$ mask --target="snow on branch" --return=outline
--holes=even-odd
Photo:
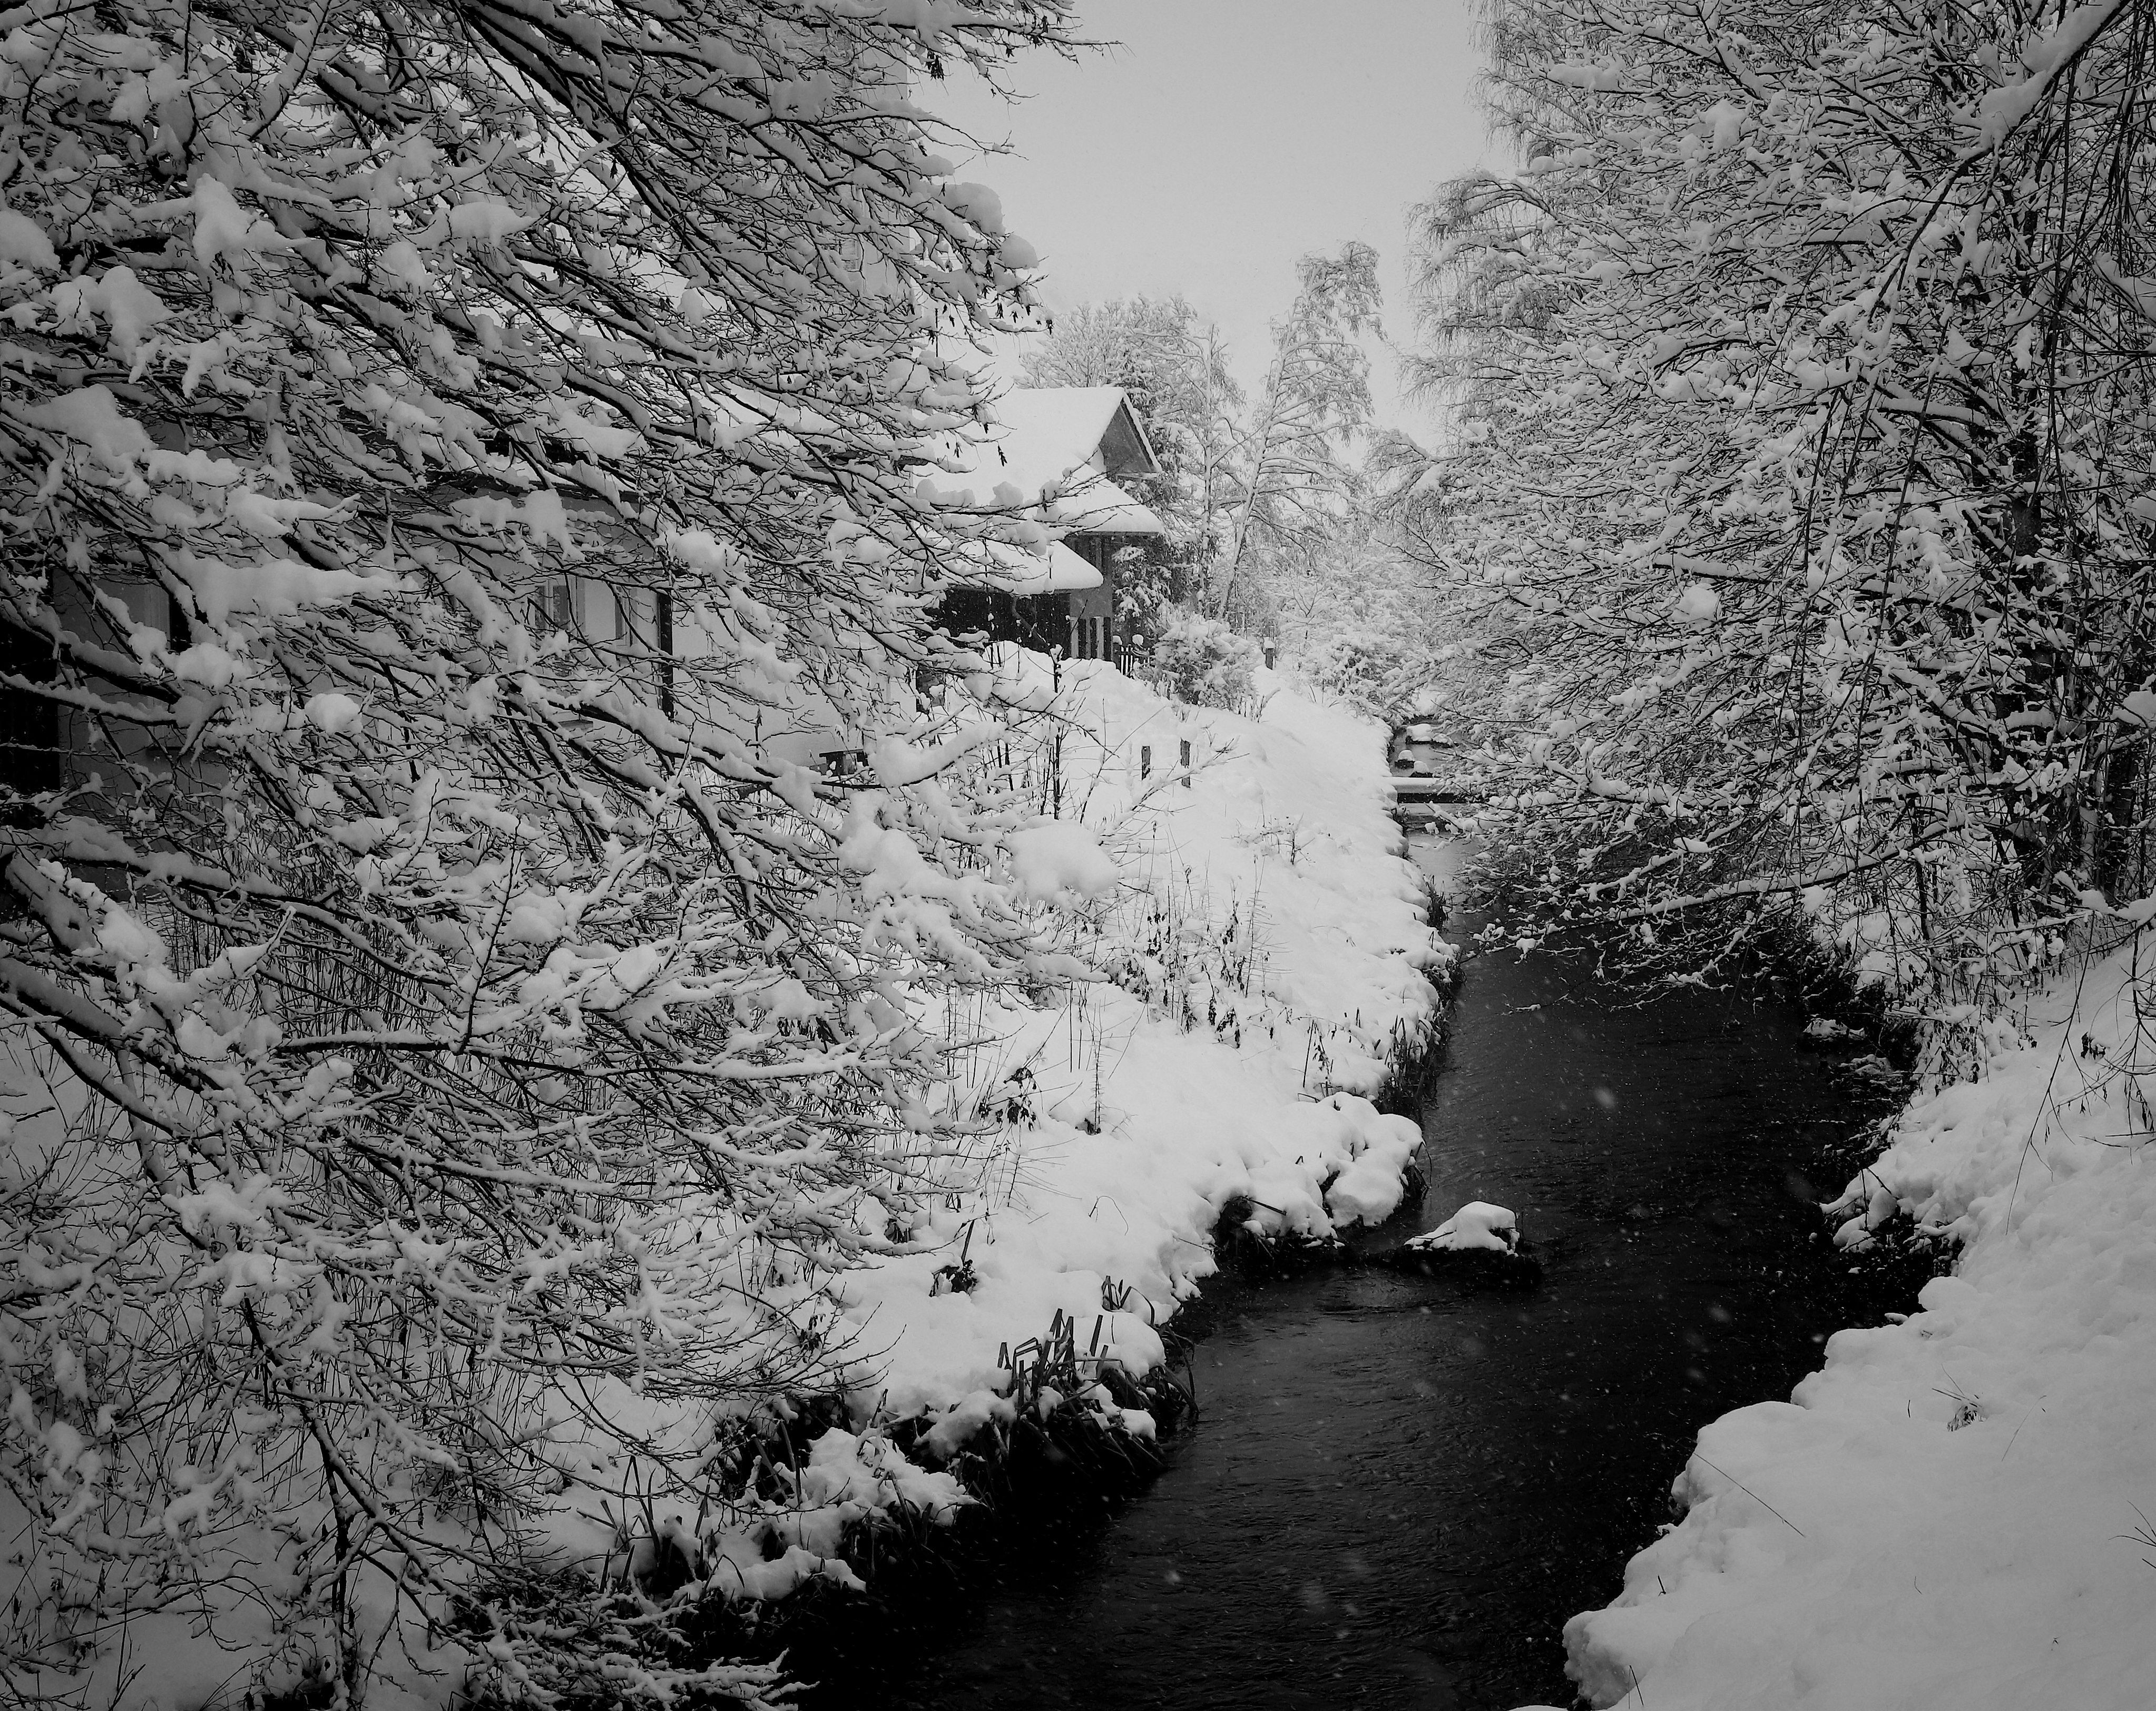
[[[2150,770],[2144,727],[2119,712],[2156,679],[2149,602],[2156,351],[2146,312],[2153,32],[2147,0],[1922,20],[1869,7],[1793,35],[1721,12],[1535,0],[1507,10],[1495,45],[1491,103],[1526,165],[1507,182],[1480,173],[1445,187],[1418,215],[1423,380],[1458,400],[1453,443],[1434,458],[1396,456],[1388,514],[1445,589],[1455,643],[1425,674],[1424,704],[1455,718],[1529,929],[1671,926],[1647,955],[1673,969],[1778,932],[1822,942],[1859,977],[1938,1008],[2025,977],[2055,949],[2058,896],[2139,894]]]
[[[1058,919],[994,852],[1018,813],[978,781],[979,664],[923,615],[980,540],[1036,546],[1035,525],[924,493],[919,474],[985,420],[968,339],[1030,322],[1032,252],[978,187],[950,187],[907,94],[916,79],[1065,38],[1059,0],[926,7],[516,0],[278,8],[243,0],[101,0],[16,9],[0,51],[0,527],[4,1104],[13,1127],[0,1209],[0,1360],[10,1389],[0,1506],[29,1564],[6,1678],[100,1704],[119,1684],[109,1617],[208,1623],[273,1688],[312,1654],[509,1694],[666,1697],[695,1683],[762,1703],[769,1669],[687,1662],[666,1619],[627,1648],[551,1603],[630,1465],[693,1514],[716,1411],[843,1380],[858,1352],[834,1336],[829,1279],[878,1252],[946,1132],[944,1044],[919,1018],[945,991],[1055,978],[1070,967]],[[911,853],[908,883],[880,891],[845,853],[864,813]],[[916,755],[871,801],[827,755]]]

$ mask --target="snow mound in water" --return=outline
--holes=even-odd
[[[1520,1242],[1517,1218],[1512,1211],[1488,1202],[1476,1201],[1466,1204],[1435,1230],[1411,1239],[1405,1246],[1410,1251],[1419,1252],[1485,1249],[1504,1253],[1515,1252]]]

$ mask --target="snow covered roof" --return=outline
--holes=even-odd
[[[1060,542],[1052,542],[1045,560],[1001,543],[976,541],[960,548],[961,555],[981,566],[986,573],[977,586],[992,586],[1006,593],[1022,597],[1057,592],[1078,592],[1099,587],[1103,582],[1102,572]]]
[[[1104,476],[1073,483],[1049,510],[1051,519],[1075,533],[1163,534],[1165,530],[1156,515]]]
[[[997,400],[997,414],[1009,432],[1000,444],[1014,479],[1023,485],[1038,486],[1090,463],[1107,476],[1158,475],[1159,463],[1122,387],[1104,386],[1085,387],[1014,388]]]
[[[1052,484],[1059,490],[1050,516],[1055,523],[1078,532],[1153,534],[1164,532],[1158,517],[1115,483],[1114,477],[1140,477],[1161,474],[1158,459],[1122,388],[1112,387],[1014,389],[1001,396],[996,407],[1005,434],[983,448],[978,470],[994,485],[1009,482],[1030,500]]]
[[[1067,592],[1079,592],[1100,587],[1103,581],[1102,572],[1060,541],[1051,543],[1046,560],[1038,574],[1009,587],[1010,593],[1023,596]]]

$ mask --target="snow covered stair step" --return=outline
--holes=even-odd
[[[1465,1204],[1439,1227],[1411,1239],[1386,1258],[1396,1268],[1517,1285],[1532,1284],[1540,1279],[1542,1266],[1520,1234],[1517,1216],[1508,1208],[1479,1201]]]

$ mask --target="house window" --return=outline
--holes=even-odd
[[[573,632],[579,640],[591,643],[613,643],[630,636],[634,628],[634,596],[625,596],[605,581],[572,575],[546,578],[533,596],[536,620],[545,628]]]
[[[627,612],[620,593],[607,583],[587,581],[583,588],[583,629],[585,640],[595,643],[619,642],[628,632]]]

